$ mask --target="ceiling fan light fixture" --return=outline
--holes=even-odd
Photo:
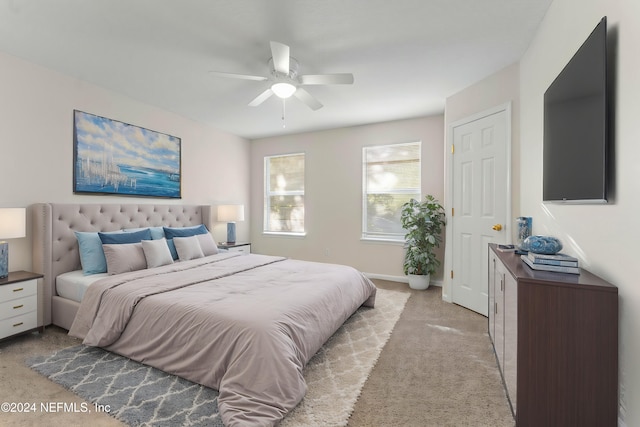
[[[271,87],[271,89],[276,96],[283,99],[289,98],[291,96],[296,92],[297,88],[293,84],[285,82],[274,83]]]

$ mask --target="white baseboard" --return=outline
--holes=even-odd
[[[398,276],[388,275],[373,273],[367,273],[365,272],[364,274],[367,278],[372,279],[377,279],[396,282],[407,283],[408,283],[408,278],[405,276]]]
[[[372,279],[377,279],[396,282],[404,283],[408,283],[408,279],[407,276],[400,276],[388,275],[373,273],[365,273],[364,274],[367,278]],[[442,287],[442,281],[431,280],[430,285]]]

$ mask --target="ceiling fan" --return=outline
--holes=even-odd
[[[247,105],[252,106],[258,106],[275,94],[278,98],[287,99],[293,95],[314,111],[320,109],[323,105],[301,86],[314,85],[341,84],[351,84],[355,81],[352,73],[303,75],[298,75],[299,65],[297,60],[290,56],[290,46],[271,40],[270,44],[272,56],[268,62],[271,73],[267,77],[212,71],[211,73],[222,77],[269,82],[269,87],[261,93]]]

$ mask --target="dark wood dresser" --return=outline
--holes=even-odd
[[[531,270],[514,252],[499,252],[495,244],[489,244],[489,332],[518,427],[617,426],[618,384],[618,291],[616,287],[582,268],[580,275]]]

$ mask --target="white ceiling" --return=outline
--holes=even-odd
[[[445,98],[520,59],[552,0],[84,0],[0,0],[0,50],[186,117],[250,139],[275,135],[348,126],[443,113]],[[268,75],[269,44],[271,40],[290,45],[291,55],[300,62],[300,74],[354,73],[354,85],[312,86],[306,88],[325,106],[314,112],[296,98],[287,99],[285,127],[282,122],[282,102],[274,96],[256,108],[246,105],[265,88],[266,82],[222,78],[211,74],[210,70],[253,75]]]

